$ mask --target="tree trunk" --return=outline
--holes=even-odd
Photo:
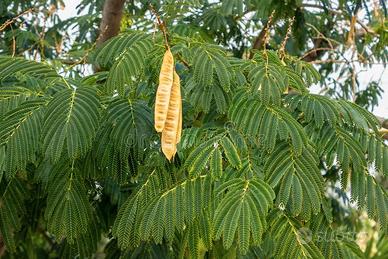
[[[119,33],[125,0],[105,0],[102,14],[102,18],[100,26],[100,34],[96,42],[97,46],[99,46],[106,41],[111,38],[115,36]]]

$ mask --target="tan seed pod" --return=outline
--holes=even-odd
[[[177,145],[180,141],[182,132],[182,122],[183,124],[182,118],[183,120],[182,115],[182,105],[181,94],[179,90],[180,97],[180,101],[179,116],[178,127],[176,139],[176,143]]]
[[[169,161],[175,155],[176,151],[176,143],[178,133],[181,103],[180,84],[180,79],[178,74],[174,71],[173,83],[166,121],[164,128],[162,132],[162,137],[161,141],[162,145],[162,150]]]
[[[165,125],[169,104],[171,94],[171,90],[173,82],[174,64],[173,56],[169,48],[164,55],[159,78],[159,84],[156,95],[155,106],[155,113],[154,117],[155,123],[155,128],[157,132],[162,132]]]

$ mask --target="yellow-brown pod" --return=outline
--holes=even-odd
[[[167,116],[164,128],[162,132],[162,137],[161,142],[163,152],[169,161],[175,155],[176,151],[176,143],[177,133],[179,126],[179,119],[181,104],[180,83],[180,79],[177,73],[174,71],[173,83],[169,105]]]
[[[155,113],[154,117],[155,123],[155,128],[157,132],[162,132],[163,128],[164,128],[168,110],[170,100],[172,84],[173,84],[174,63],[173,56],[169,48],[164,55],[159,78],[159,84],[156,95],[155,106]]]
[[[177,145],[180,141],[182,132],[182,111],[183,113],[182,108],[182,102],[181,93],[179,90],[180,100],[180,104],[179,113],[180,111],[179,116],[178,127],[176,139],[176,143]]]

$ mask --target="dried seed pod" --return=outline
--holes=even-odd
[[[174,64],[173,56],[169,48],[164,55],[159,78],[159,84],[156,95],[155,108],[155,128],[157,132],[162,132],[165,125],[170,100],[172,84],[173,84]]]
[[[162,150],[169,161],[175,155],[176,151],[176,142],[178,134],[180,116],[181,104],[180,83],[180,79],[178,74],[174,71],[173,83],[166,121],[164,128],[162,132],[162,137],[161,141],[162,145]]]
[[[183,124],[182,119],[183,119],[182,116],[182,102],[181,93],[179,90],[180,98],[179,96],[180,100],[179,116],[178,127],[176,139],[176,143],[177,145],[180,141],[182,132],[182,122]]]

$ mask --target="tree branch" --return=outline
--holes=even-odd
[[[124,5],[125,0],[105,0],[102,15],[102,19],[100,25],[100,34],[95,45],[99,46],[106,41],[111,38],[115,36],[119,33],[122,16]]]
[[[22,12],[13,18],[11,19],[6,20],[3,24],[0,25],[0,32],[2,31],[8,26],[12,24],[19,18],[22,16],[31,12],[35,12],[36,10],[34,8],[30,8]]]
[[[316,4],[307,4],[307,3],[302,5],[303,8],[313,8],[322,9],[327,11],[330,13],[338,15],[343,15],[345,14],[341,11],[336,10],[332,9],[329,9],[323,6]],[[368,33],[372,34],[376,34],[376,32],[375,32],[361,21],[360,19],[356,19],[356,22]]]
[[[305,53],[302,58],[303,61],[310,62],[314,61],[318,59],[326,53],[326,51],[334,49],[331,47],[330,46],[326,40],[322,38],[317,38],[319,39],[314,40],[314,47],[310,50]]]
[[[329,39],[322,38],[324,39],[318,39],[314,41],[314,47],[310,50],[306,52],[302,59],[303,60],[307,62],[313,62],[320,58],[324,54],[331,49],[334,50],[335,46],[332,46],[332,45]],[[359,19],[355,18],[355,22],[356,22],[363,28],[360,30],[356,30],[355,32],[355,36],[360,37],[362,37],[366,35],[366,34],[370,34],[375,35],[376,33]],[[323,6],[315,4],[303,4],[302,7],[305,8],[315,8],[322,9],[334,15],[340,15],[345,16],[345,14],[341,11],[340,11],[329,9]],[[330,49],[325,46],[329,44],[330,45]],[[335,24],[331,24],[330,28]],[[320,32],[317,33],[321,34]]]
[[[263,28],[262,29],[258,35],[255,39],[252,47],[251,50],[249,57],[249,59],[252,59],[254,54],[254,51],[252,50],[258,50],[262,48],[263,46],[264,38],[266,33],[266,29],[268,25],[269,27],[268,21],[263,24]]]

